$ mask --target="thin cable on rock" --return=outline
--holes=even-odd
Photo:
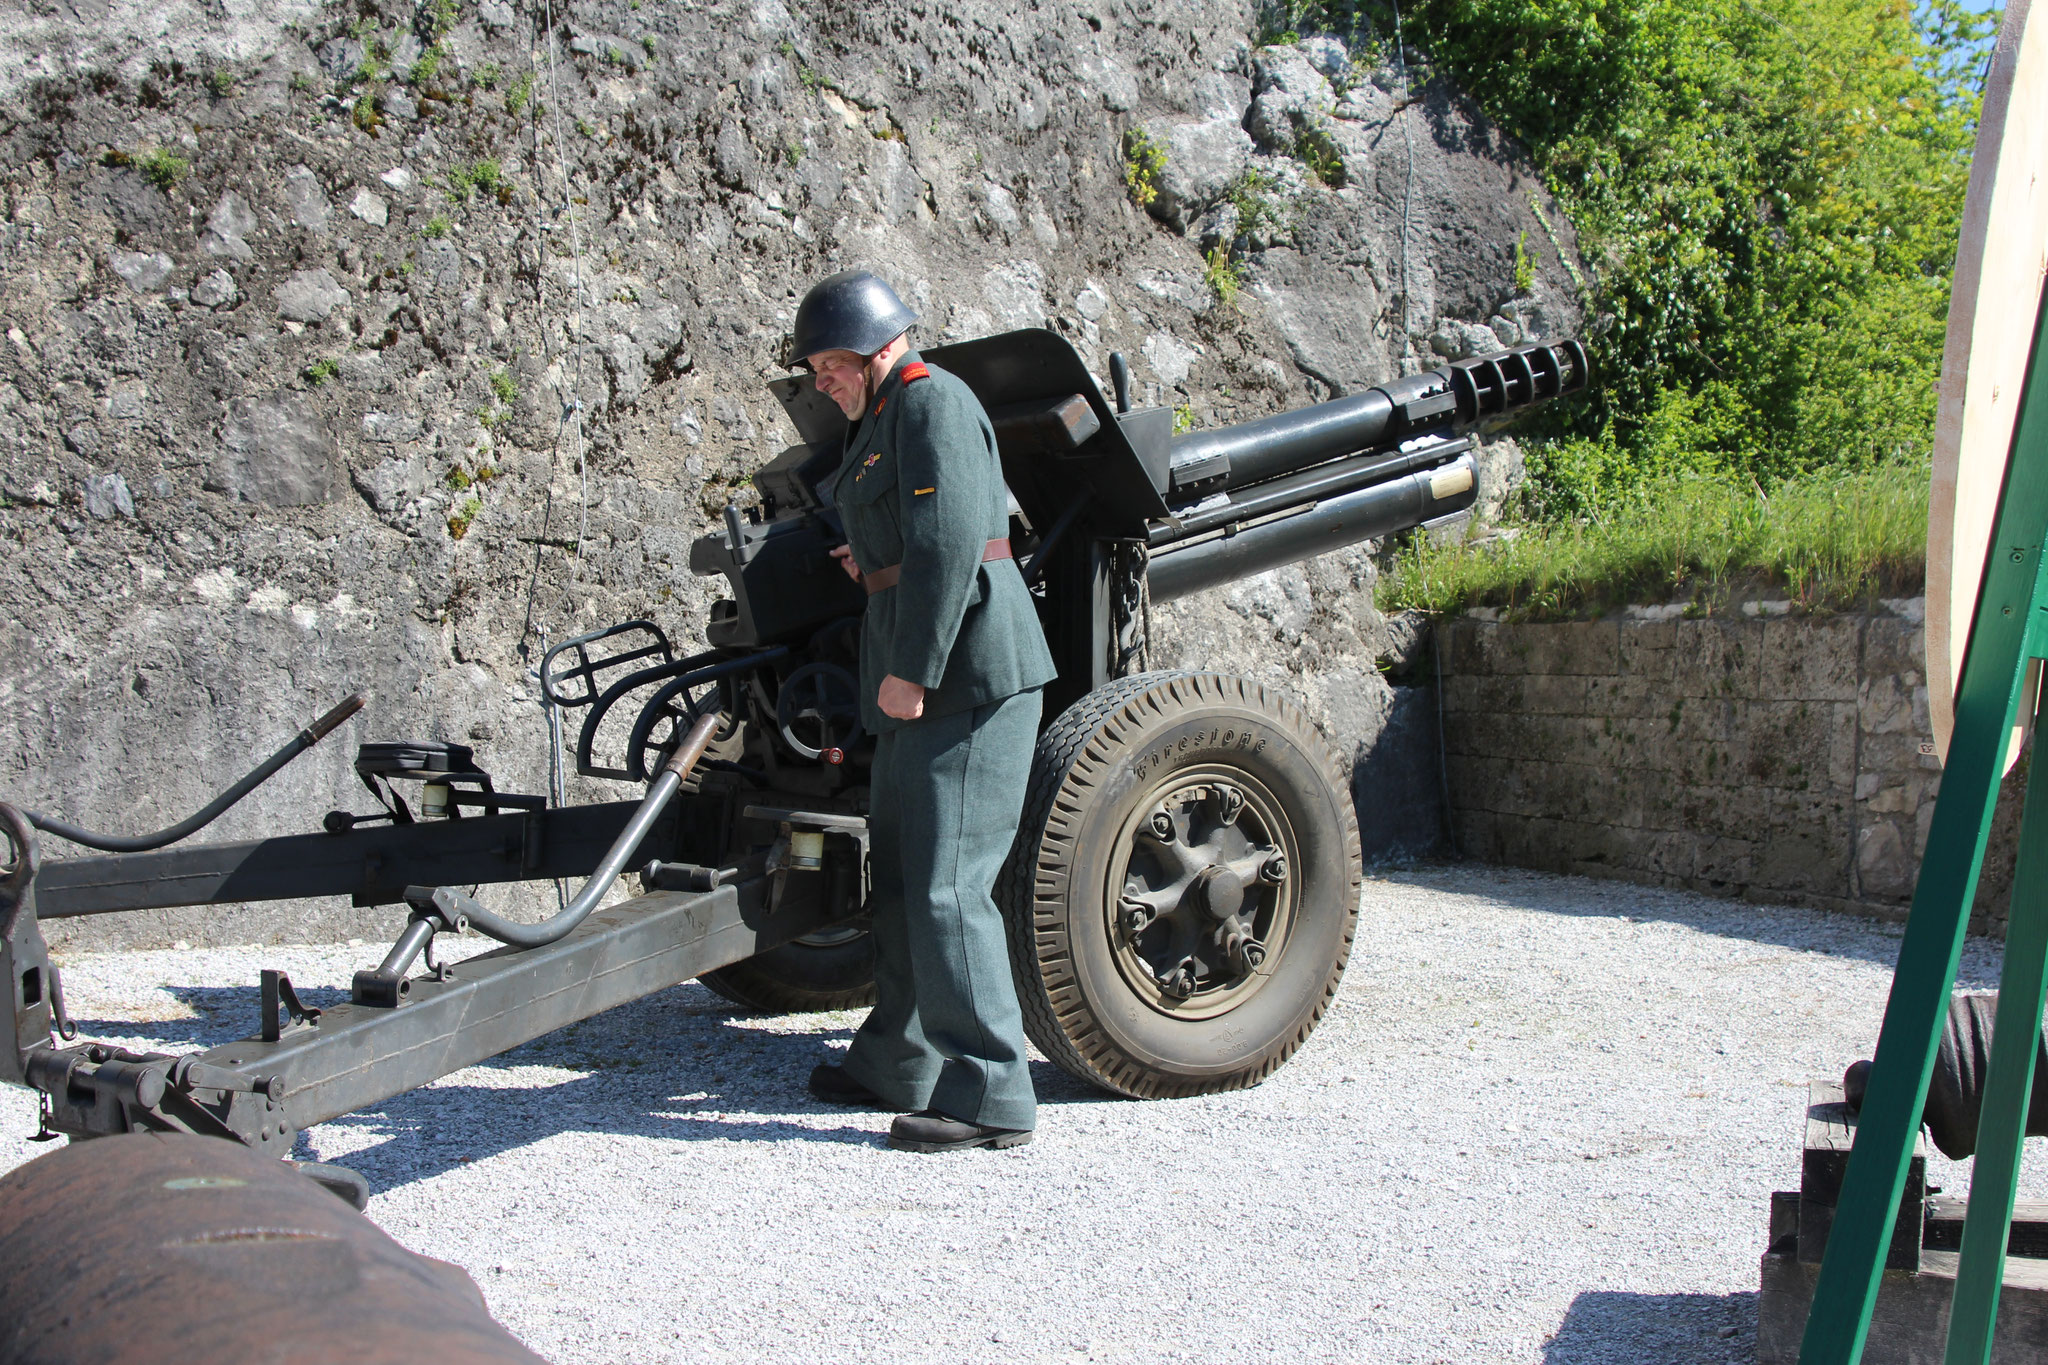
[[[1412,294],[1410,280],[1409,242],[1415,154],[1409,120],[1402,117],[1409,103],[1409,91],[1402,23],[1398,0],[1392,0],[1396,34],[1395,62],[1399,90],[1394,116],[1400,120],[1406,151],[1406,176],[1401,224],[1400,248],[1402,323],[1405,345],[1412,334]]]
[[[563,403],[559,423],[569,428],[579,476],[579,523],[576,558],[583,560],[587,533],[588,495],[586,458],[582,428],[585,342],[583,332],[585,275],[575,200],[564,151],[552,0],[543,0],[546,29],[550,114],[554,125],[556,158],[564,196],[564,212],[568,218],[571,235],[574,278],[571,345],[575,358],[574,397]]]

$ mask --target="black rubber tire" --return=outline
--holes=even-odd
[[[1308,1037],[1339,987],[1355,934],[1362,873],[1356,816],[1336,753],[1299,706],[1284,694],[1242,678],[1212,673],[1153,672],[1120,679],[1085,696],[1057,718],[1040,737],[1016,846],[998,884],[1027,1033],[1043,1053],[1070,1074],[1117,1093],[1144,1098],[1184,1096],[1250,1087],[1280,1067]],[[1120,967],[1106,900],[1111,876],[1130,866],[1129,849],[1113,847],[1136,812],[1185,772],[1190,782],[1215,771],[1263,791],[1292,843],[1292,917],[1283,940],[1272,948],[1255,993],[1213,1018],[1188,1018],[1145,998]]]
[[[873,939],[863,931],[856,936],[837,942],[815,944],[797,940],[735,964],[700,975],[698,980],[729,1001],[761,1014],[804,1013],[867,1007],[875,1002]]]

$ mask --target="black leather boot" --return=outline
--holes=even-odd
[[[1019,1146],[1033,1141],[1034,1131],[1029,1129],[1015,1130],[981,1125],[947,1116],[934,1109],[914,1114],[903,1115],[892,1121],[889,1144],[894,1149],[921,1152],[936,1152],[982,1147],[999,1149]]]

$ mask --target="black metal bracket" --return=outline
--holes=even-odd
[[[288,1011],[292,1027],[313,1025],[321,1015],[320,1009],[305,1006],[297,995],[288,976],[277,969],[263,969],[259,975],[262,1006],[261,1039],[267,1042],[278,1042],[282,1034],[279,1017],[280,1007]]]
[[[11,856],[0,878],[0,991],[4,991],[5,1008],[0,1010],[0,1080],[23,1084],[36,1053],[50,1049],[52,1029],[56,1021],[56,985],[46,942],[40,932],[35,903],[35,885],[40,865],[40,852],[28,814],[11,805],[0,802],[0,834],[11,848]]]

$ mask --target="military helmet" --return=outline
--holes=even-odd
[[[805,295],[796,312],[787,353],[787,364],[800,365],[808,356],[831,350],[844,350],[871,357],[904,332],[918,319],[886,282],[872,272],[857,269],[839,272],[815,284]]]

